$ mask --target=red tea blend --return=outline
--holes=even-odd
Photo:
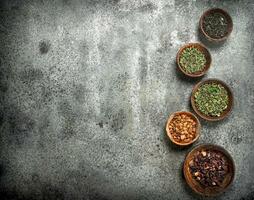
[[[190,170],[192,175],[195,180],[199,182],[202,186],[207,187],[220,186],[223,182],[225,178],[229,171],[229,165],[226,158],[221,152],[209,150],[201,150],[203,151],[198,151],[191,161],[189,163]]]

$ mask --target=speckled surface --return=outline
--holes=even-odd
[[[202,198],[192,193],[186,185],[181,172],[182,165],[185,155],[192,148],[180,149],[173,146],[165,135],[165,123],[170,113],[179,110],[190,110],[189,97],[193,86],[198,80],[189,80],[176,71],[175,59],[176,53],[180,46],[188,42],[203,41],[208,46],[213,58],[212,66],[205,77],[222,79],[231,86],[235,97],[235,103],[233,111],[229,118],[221,122],[213,123],[202,122],[202,130],[200,140],[195,144],[210,143],[221,145],[231,153],[235,161],[237,171],[234,183],[230,189],[215,199],[246,200],[254,199],[254,156],[253,152],[254,104],[254,39],[254,2],[250,0],[241,1],[233,0],[64,0],[25,1],[21,0],[1,1],[0,6],[0,145],[0,189],[1,199],[98,199],[102,200],[135,199],[178,199],[185,200]],[[203,11],[214,6],[226,9],[233,18],[234,29],[228,41],[220,45],[212,45],[205,42],[200,36],[197,29],[198,21]]]

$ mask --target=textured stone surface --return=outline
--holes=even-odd
[[[254,88],[253,78],[254,72],[254,26],[253,22],[254,12],[254,4],[252,0],[239,1],[235,0],[71,0],[40,1],[0,0],[0,125],[0,183],[1,199],[108,199],[177,199],[186,200],[200,197],[192,193],[186,185],[181,172],[182,165],[185,155],[192,148],[178,149],[171,144],[165,135],[164,127],[169,113],[179,110],[190,110],[189,97],[193,86],[198,80],[188,80],[176,71],[175,58],[178,48],[187,42],[204,41],[199,35],[197,29],[198,21],[203,11],[212,7],[223,7],[231,14],[234,24],[234,29],[228,41],[218,46],[205,43],[209,48],[213,59],[212,67],[204,78],[215,77],[223,80],[232,87],[235,97],[235,105],[231,116],[222,122],[212,123],[202,122],[202,131],[200,140],[195,144],[210,143],[222,145],[231,153],[235,161],[237,171],[234,183],[230,189],[217,199],[249,200],[254,198],[254,157],[252,149],[254,140],[253,130]]]

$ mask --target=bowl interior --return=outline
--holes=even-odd
[[[185,45],[180,48],[177,54],[177,64],[180,70],[186,75],[192,77],[198,77],[204,75],[208,70],[211,64],[211,55],[207,48],[202,45],[198,43],[190,43]],[[201,71],[193,73],[187,73],[182,67],[180,63],[180,58],[181,56],[183,51],[187,48],[189,48],[190,47],[194,47],[201,51],[205,56],[206,60],[206,63],[204,69]]]
[[[189,112],[184,111],[180,111],[178,112],[174,112],[174,113],[170,115],[166,124],[166,131],[168,136],[173,143],[180,146],[184,146],[189,145],[193,143],[199,138],[200,134],[201,125],[197,117],[193,114]],[[169,125],[169,124],[173,118],[177,115],[179,115],[180,114],[184,114],[188,116],[192,117],[192,119],[194,119],[197,124],[196,135],[194,139],[187,143],[183,143],[175,141],[171,134],[168,127]]]
[[[204,145],[200,145],[196,147],[188,153],[185,159],[183,169],[185,178],[187,183],[193,190],[199,194],[207,196],[213,196],[218,194],[226,190],[226,189],[233,181],[235,173],[235,167],[234,162],[232,158],[228,152],[223,148],[219,146],[210,144],[206,144]],[[229,169],[229,171],[226,176],[221,186],[205,187],[200,184],[193,178],[190,170],[189,163],[193,158],[197,151],[201,151],[202,150],[209,150],[216,151],[222,153],[225,157],[228,163]]]
[[[195,112],[202,118],[209,121],[216,121],[224,119],[231,111],[233,106],[233,94],[231,90],[227,85],[227,84],[222,81],[215,79],[208,79],[199,83],[195,86],[194,87],[191,96],[191,104]],[[199,87],[207,83],[214,83],[221,84],[227,91],[229,98],[229,102],[227,107],[222,113],[219,117],[211,117],[213,116],[206,115],[199,111],[197,107],[196,108],[195,100],[194,96]]]
[[[218,8],[212,8],[214,9],[210,9],[204,12],[200,19],[200,28],[202,32],[206,37],[207,38],[212,41],[221,41],[225,40],[229,36],[233,29],[233,22],[231,17],[225,10]],[[228,23],[227,30],[227,32],[223,37],[219,38],[215,38],[209,35],[208,34],[204,29],[204,18],[209,15],[215,13],[219,13],[223,15],[226,19]]]

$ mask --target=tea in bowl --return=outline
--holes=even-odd
[[[191,98],[191,103],[192,107],[197,114],[199,116],[204,119],[208,121],[216,121],[221,120],[228,116],[232,109],[233,105],[233,94],[230,88],[227,84],[220,80],[216,79],[207,79],[207,80],[199,82],[199,83],[195,85],[192,91]]]
[[[189,112],[183,111],[179,111],[181,112],[175,112],[171,114],[167,122],[166,127],[166,131],[169,138],[174,144],[181,146],[185,146],[189,145],[193,143],[199,138],[200,134],[201,125],[197,117],[193,114]]]
[[[225,10],[218,8],[213,8],[204,12],[200,19],[199,26],[199,28],[201,32],[205,37],[208,41],[214,42],[218,43],[224,41],[228,38],[231,33],[233,29],[233,22],[231,17]]]
[[[176,58],[176,62],[179,69],[179,70],[187,76],[192,77],[198,77],[202,76],[207,73],[211,65],[211,55],[207,48],[201,44],[199,43],[188,43],[181,47],[178,52]]]
[[[219,194],[223,192],[230,186],[234,179],[235,173],[235,167],[233,159],[230,155],[224,148],[217,145],[209,144],[202,144],[192,149],[187,155],[184,162],[183,169],[184,176],[187,183],[195,192],[201,195],[208,196],[214,196]]]

